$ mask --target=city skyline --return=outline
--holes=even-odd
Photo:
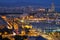
[[[51,4],[54,3],[54,4],[56,11],[60,11],[60,0],[45,0],[47,1],[43,0],[0,0],[0,7],[16,7],[25,6],[29,6],[40,7],[47,8],[51,8]]]

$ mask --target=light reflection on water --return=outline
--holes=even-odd
[[[49,28],[58,28],[59,26],[55,24],[47,23],[41,22],[37,23],[35,22],[30,24],[34,27],[32,28],[42,28],[40,29]]]
[[[46,39],[41,36],[35,37],[31,36],[33,37],[29,37],[28,40],[48,40]]]

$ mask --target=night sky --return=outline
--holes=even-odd
[[[60,8],[60,0],[0,0],[0,7],[13,7],[26,6],[37,6],[46,7],[50,7],[52,2],[54,2],[55,6],[55,8]]]

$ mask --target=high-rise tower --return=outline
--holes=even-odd
[[[55,7],[53,2],[51,5],[51,11],[54,12],[55,11]]]
[[[49,12],[54,12],[55,10],[54,2],[52,0],[51,9],[50,7]]]

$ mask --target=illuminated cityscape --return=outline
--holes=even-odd
[[[60,12],[58,12],[56,11],[54,2],[52,2],[50,8],[39,7],[37,8],[38,7],[28,6],[14,7],[0,7],[0,40],[60,40]]]

